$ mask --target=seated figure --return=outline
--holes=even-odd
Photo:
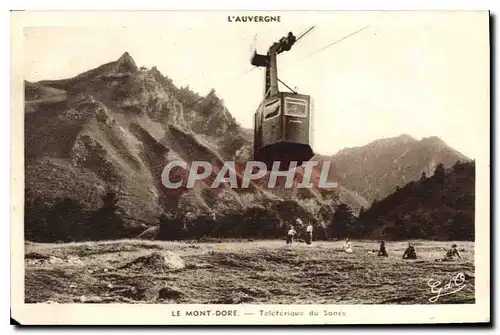
[[[415,249],[411,243],[409,243],[407,248],[404,253],[402,258],[405,259],[417,259],[417,257]]]
[[[457,246],[458,245],[454,244],[453,243],[452,248],[447,250],[445,255],[444,258],[440,259],[436,259],[435,261],[453,261],[457,259],[463,259],[458,251]]]
[[[353,252],[352,246],[350,241],[347,237],[345,241],[342,249],[344,252],[351,253]]]

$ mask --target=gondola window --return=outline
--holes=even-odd
[[[278,99],[266,104],[266,105],[264,109],[264,119],[267,120],[275,117],[279,115],[280,113],[280,103],[279,99]]]
[[[285,98],[285,114],[290,116],[301,117],[305,118],[308,114],[307,106],[307,102],[302,99],[288,98],[289,97]]]

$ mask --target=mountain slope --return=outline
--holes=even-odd
[[[100,198],[110,190],[118,195],[117,205],[122,218],[131,218],[128,223],[132,226],[140,222],[156,223],[158,216],[164,212],[192,213],[198,215],[229,212],[262,205],[263,201],[278,202],[292,200],[304,205],[303,211],[313,213],[336,199],[332,192],[305,189],[296,191],[283,188],[270,189],[266,187],[267,176],[251,184],[248,189],[234,189],[222,187],[215,190],[209,188],[217,171],[222,168],[224,161],[245,159],[252,142],[251,132],[241,128],[213,91],[203,98],[186,88],[178,88],[155,68],[150,69],[138,68],[131,56],[126,53],[117,60],[68,79],[33,83],[25,82],[25,148],[27,204],[33,204],[35,198],[40,198],[50,205],[67,198],[80,202],[86,210],[95,210],[102,205]],[[167,189],[160,183],[164,166],[174,160],[210,162],[215,170],[208,180],[201,181],[192,189]],[[351,195],[349,199],[356,202],[356,197]]]
[[[408,135],[402,135],[397,137],[377,140],[361,147],[343,149],[332,157],[332,167],[330,171],[330,179],[335,179],[342,185],[365,198],[370,203],[376,199],[381,199],[394,191],[397,186],[401,186],[411,181],[419,179],[423,173],[432,174],[437,164],[442,163],[446,167],[450,167],[458,161],[468,162],[470,159],[446,145],[442,140],[436,137],[423,138],[420,142]]]
[[[298,206],[295,212],[305,217],[318,217],[318,213],[331,213],[331,206],[343,202],[353,208],[355,213],[362,207],[367,208],[372,200],[390,193],[395,186],[420,177],[422,171],[432,171],[436,163],[442,162],[448,165],[463,157],[435,138],[417,141],[408,137],[380,140],[360,148],[345,149],[332,157],[317,155],[313,158],[321,163],[312,174],[318,179],[322,163],[332,161],[328,180],[340,183],[336,190],[284,188],[284,178],[278,178],[277,188],[268,188],[269,174],[251,183],[248,189],[232,189],[223,185],[217,189],[211,189],[210,185],[225,161],[235,161],[242,165],[252,157],[253,131],[240,127],[214,91],[203,97],[185,87],[178,88],[156,68],[139,68],[128,53],[124,53],[120,58],[71,78],[60,80],[45,80],[37,83],[25,82],[25,127],[26,199],[27,207],[36,204],[39,198],[50,207],[64,199],[71,199],[81,204],[85,211],[95,211],[103,205],[101,198],[109,192],[116,193],[118,213],[131,228],[155,224],[162,213],[175,213],[188,216],[206,216],[210,213],[233,215],[228,213],[245,213],[256,208],[271,210],[284,218],[288,215],[285,203]],[[211,163],[213,172],[208,179],[198,182],[195,188],[166,189],[161,182],[163,167],[173,160],[181,160],[189,164],[194,161],[206,161]],[[299,181],[304,171],[299,167],[296,176]],[[172,177],[183,178],[183,173],[174,172]],[[238,164],[239,181],[243,171]]]
[[[474,240],[475,194],[475,162],[457,163],[446,171],[442,165],[438,167],[435,174],[431,177],[423,177],[418,181],[410,182],[382,200],[373,204],[368,210],[360,215],[359,227],[374,238],[403,239],[411,238],[416,239],[422,238],[427,239],[452,240]]]

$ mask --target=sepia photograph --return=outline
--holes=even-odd
[[[38,323],[59,321],[48,312],[53,308],[94,308],[102,314],[109,309],[118,312],[137,304],[168,309],[163,321],[144,321],[193,324],[211,318],[218,324],[282,323],[284,319],[300,323],[354,323],[376,305],[387,311],[387,320],[398,315],[414,322],[460,322],[460,315],[489,323],[490,189],[490,20],[488,11],[356,11],[84,12],[27,12],[12,12],[12,92],[13,152],[12,281],[18,286],[15,303],[37,313],[22,314]],[[395,311],[406,307],[423,309],[424,313]],[[446,319],[448,305],[460,311]],[[132,322],[141,310],[135,310],[124,323]],[[388,322],[370,317],[368,323]]]

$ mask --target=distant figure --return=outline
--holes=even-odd
[[[346,238],[344,243],[343,250],[343,251],[348,253],[352,253],[353,251],[350,240],[348,239],[350,238]]]
[[[404,253],[402,258],[405,259],[417,259],[417,257],[415,249],[411,243],[409,243],[407,248]]]
[[[442,259],[436,259],[436,261],[452,261],[458,258],[458,259],[462,259],[462,258],[458,251],[457,246],[456,244],[453,244],[451,249],[449,249],[447,250],[444,258]]]
[[[312,239],[313,227],[311,223],[310,222],[306,228],[306,242],[307,244],[311,244],[312,243]]]
[[[380,248],[378,254],[378,256],[388,257],[388,254],[386,250],[385,243],[386,242],[382,241],[380,243]]]
[[[457,246],[458,245],[454,244],[452,245],[452,249],[448,250],[446,255],[447,257],[448,258],[455,259],[455,257],[458,257],[459,259],[463,259],[462,258],[458,251]]]
[[[296,233],[296,232],[293,226],[291,226],[287,234],[287,238],[286,243],[288,244],[292,244],[294,236]]]

